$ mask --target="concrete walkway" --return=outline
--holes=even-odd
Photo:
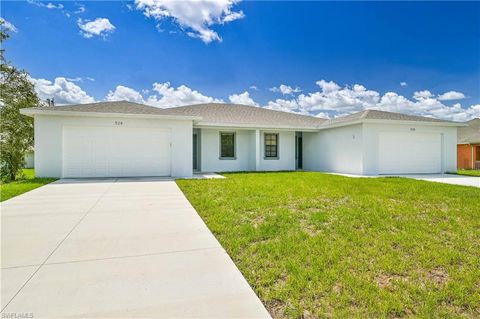
[[[421,175],[401,175],[401,177],[413,178],[414,179],[427,181],[443,183],[457,185],[467,186],[480,187],[480,177],[468,176],[452,174],[423,174]]]
[[[480,177],[469,176],[452,174],[420,174],[380,175],[358,175],[338,173],[334,173],[324,172],[328,174],[343,176],[354,178],[371,178],[394,177],[400,177],[426,181],[443,183],[456,185],[467,186],[480,187]]]
[[[236,267],[174,182],[168,179],[137,179],[61,180],[1,203],[1,295],[2,313],[31,314],[36,318],[81,317],[121,317],[125,318],[146,317],[270,318],[269,314]]]

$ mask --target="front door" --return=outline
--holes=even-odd
[[[198,166],[197,162],[197,150],[198,136],[197,134],[193,134],[193,170],[197,170],[198,169],[197,166]]]
[[[296,146],[297,164],[297,169],[302,169],[303,167],[303,149],[302,136],[297,136],[296,141]]]

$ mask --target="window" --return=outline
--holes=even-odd
[[[265,147],[265,158],[278,158],[278,134],[269,133],[265,133],[264,135]]]
[[[235,158],[235,133],[220,133],[220,158],[223,159],[231,159]]]
[[[480,146],[476,146],[476,161],[480,161]]]

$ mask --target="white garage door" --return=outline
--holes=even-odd
[[[170,146],[171,138],[170,130],[166,129],[150,128],[99,127],[72,127],[63,127],[63,177],[117,177],[140,176],[169,176],[171,152]]]
[[[440,173],[442,162],[442,141],[440,133],[395,132],[383,132],[379,134],[379,174],[409,174],[432,173]]]

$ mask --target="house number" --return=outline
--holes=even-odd
[[[123,121],[115,121],[114,124],[117,125],[123,125]]]

